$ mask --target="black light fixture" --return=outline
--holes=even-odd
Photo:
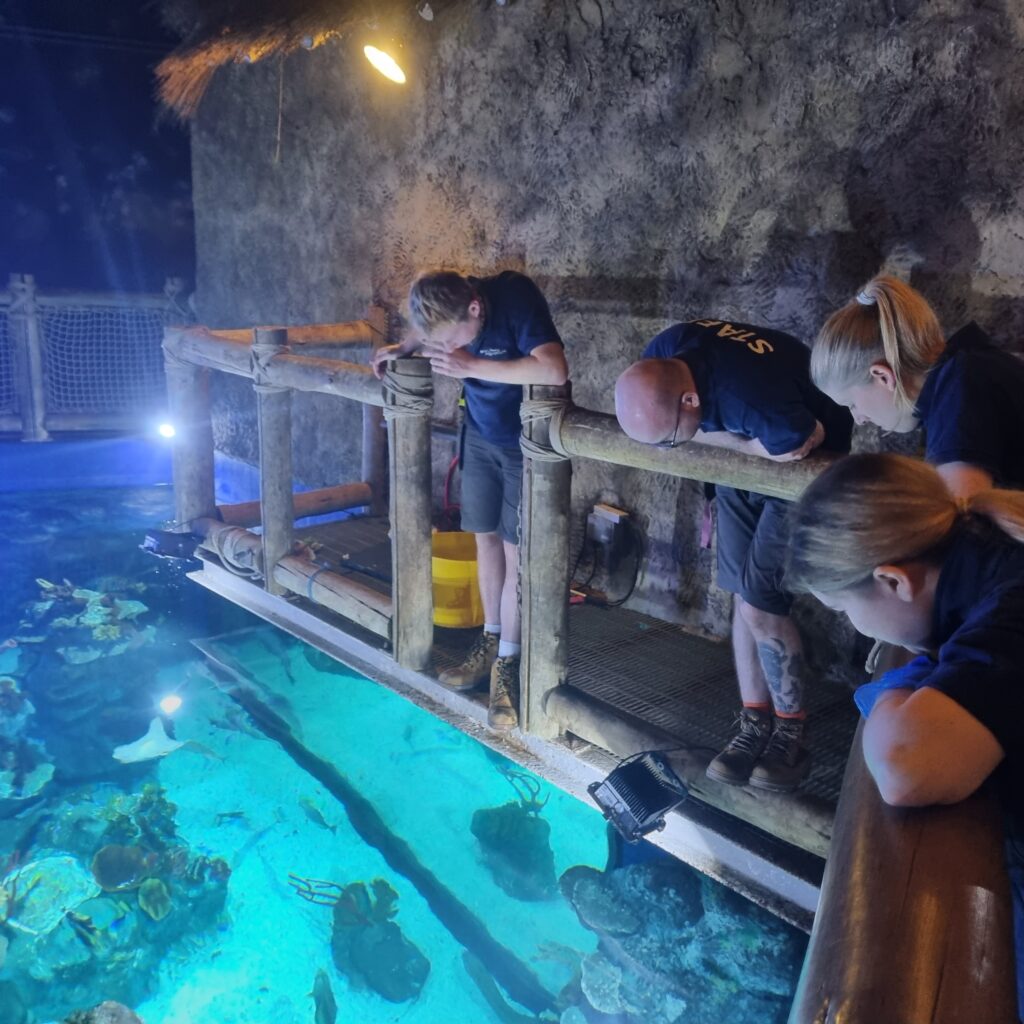
[[[629,843],[636,843],[644,836],[665,827],[665,815],[687,797],[687,790],[670,765],[663,751],[643,751],[625,760],[602,781],[589,784],[588,791],[604,816]]]

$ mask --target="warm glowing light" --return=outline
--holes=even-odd
[[[405,73],[393,57],[384,51],[367,44],[364,48],[364,53],[368,60],[375,69],[390,80],[403,85],[406,81]]]
[[[160,424],[158,427],[158,433],[165,438],[172,438],[175,436],[176,432],[173,424],[165,422]]]
[[[161,699],[159,703],[160,710],[166,714],[172,714],[180,708],[182,704],[182,700],[177,694],[171,694]]]

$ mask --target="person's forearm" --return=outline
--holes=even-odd
[[[694,442],[727,449],[744,454],[765,458],[769,456],[767,451],[759,440],[745,437],[725,431],[706,432],[698,429],[691,440]]]
[[[565,383],[567,376],[564,367],[552,362],[543,362],[529,356],[512,360],[499,360],[477,359],[469,375],[477,379],[506,384],[533,385],[560,385]]]

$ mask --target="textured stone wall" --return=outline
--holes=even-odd
[[[882,266],[901,271],[934,302],[949,330],[974,317],[1015,348],[1024,325],[1024,204],[1021,197],[1024,4],[1005,0],[849,0],[815,3],[720,0],[714,4],[671,0],[518,0],[509,6],[474,4],[458,17],[417,26],[409,85],[399,89],[380,79],[363,61],[354,39],[272,62],[221,71],[201,109],[193,131],[200,317],[210,324],[316,321],[359,316],[372,298],[397,307],[417,269],[441,264],[482,273],[512,267],[534,275],[549,296],[566,343],[578,403],[611,412],[611,383],[649,337],[670,322],[705,314],[759,322],[810,337],[825,315]],[[698,548],[699,487],[636,471],[581,465],[573,486],[579,521],[596,498],[634,509],[649,539],[637,604],[722,636],[728,604],[710,583],[712,557]],[[295,402],[303,434],[297,465],[310,482],[338,476],[339,444],[356,423],[331,403]],[[450,414],[453,390],[445,387],[442,414]]]

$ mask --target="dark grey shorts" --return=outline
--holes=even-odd
[[[477,431],[467,424],[462,443],[461,524],[463,531],[474,533],[498,533],[505,541],[515,544],[519,543],[519,513],[523,468],[523,458],[520,448],[503,448],[484,440]]]
[[[717,583],[721,588],[736,594],[755,608],[775,615],[789,615],[793,597],[784,591],[782,583],[787,542],[789,502],[751,492],[717,486]]]

